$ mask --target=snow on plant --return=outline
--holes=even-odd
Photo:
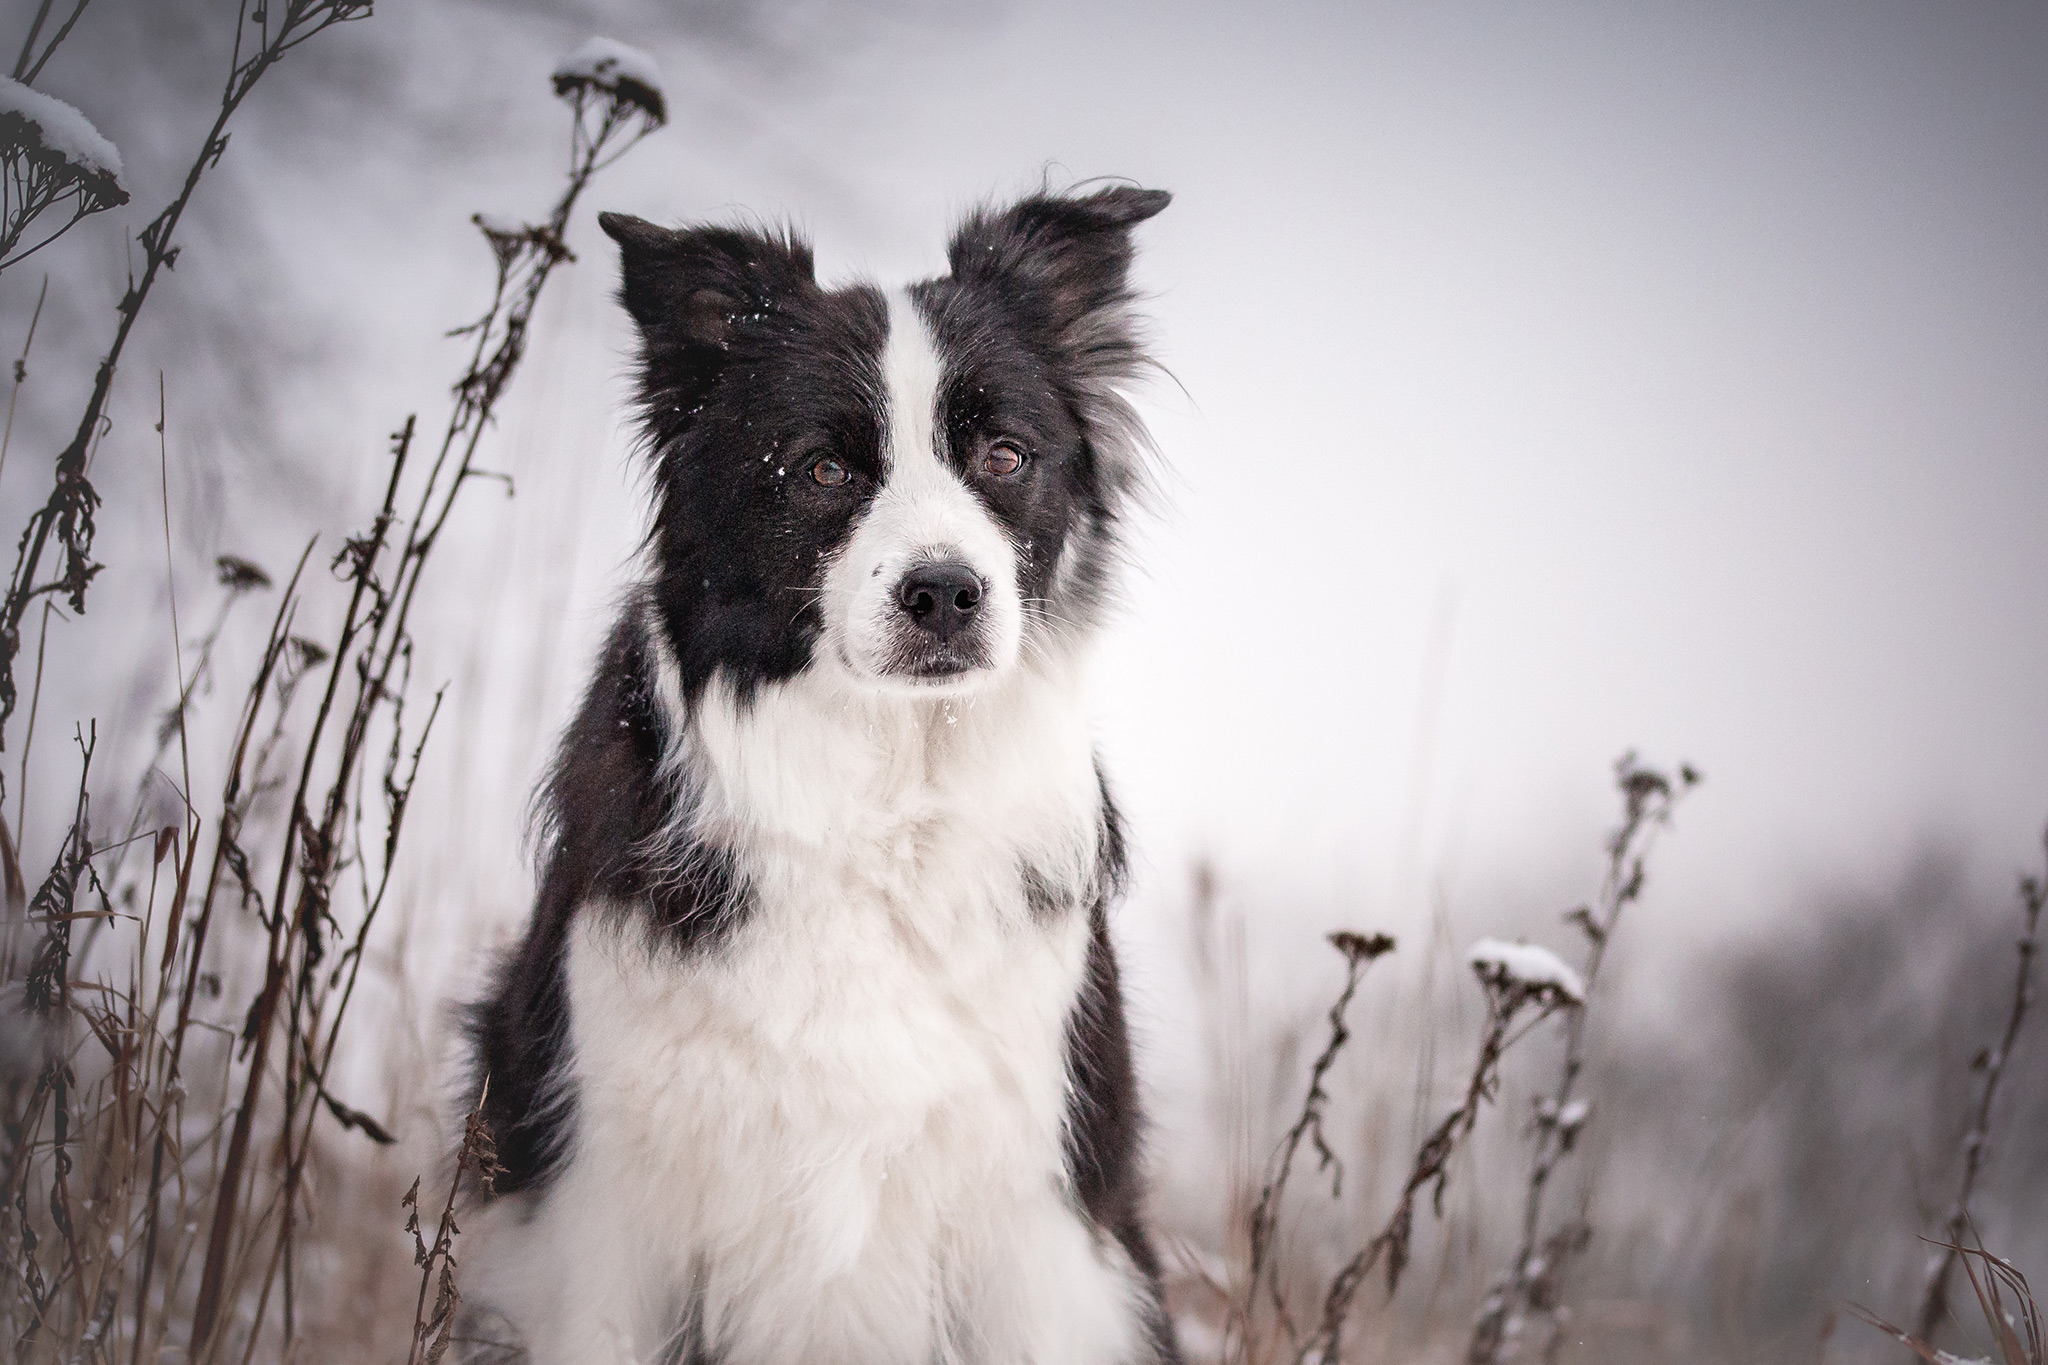
[[[551,76],[554,92],[571,106],[574,118],[567,185],[546,219],[535,225],[480,213],[471,216],[496,258],[497,276],[489,309],[476,321],[455,331],[454,335],[475,337],[472,364],[456,387],[457,402],[441,450],[441,460],[462,443],[462,460],[457,478],[496,477],[469,464],[489,413],[523,355],[534,304],[553,267],[574,258],[564,243],[570,213],[591,178],[665,123],[665,108],[654,63],[645,54],[607,39],[594,38],[562,61]]]
[[[1461,1099],[1418,1146],[1391,1217],[1330,1279],[1314,1321],[1299,1331],[1275,1264],[1278,1212],[1283,1188],[1302,1144],[1311,1144],[1322,1167],[1337,1176],[1342,1168],[1323,1135],[1327,1073],[1350,1034],[1344,1017],[1368,964],[1394,947],[1383,935],[1335,934],[1330,941],[1347,957],[1347,981],[1329,1013],[1329,1042],[1313,1064],[1300,1114],[1274,1153],[1248,1225],[1248,1266],[1229,1294],[1220,1359],[1235,1365],[1290,1358],[1297,1365],[1337,1365],[1357,1294],[1373,1271],[1383,1267],[1389,1295],[1395,1292],[1410,1261],[1417,1205],[1425,1194],[1440,1220],[1454,1157],[1473,1133],[1483,1107],[1497,1096],[1506,1052],[1557,1014],[1567,1016],[1565,1058],[1559,1082],[1535,1102],[1535,1155],[1524,1213],[1524,1245],[1510,1274],[1497,1281],[1482,1308],[1467,1360],[1479,1365],[1517,1355],[1524,1321],[1531,1311],[1546,1314],[1555,1328],[1566,1318],[1555,1297],[1562,1268],[1591,1235],[1581,1220],[1573,1220],[1546,1238],[1541,1236],[1544,1189],[1556,1164],[1574,1149],[1594,1110],[1575,1088],[1584,1064],[1584,1012],[1621,912],[1641,894],[1647,849],[1677,802],[1700,778],[1684,765],[1675,780],[1640,764],[1631,753],[1616,765],[1626,815],[1606,844],[1608,866],[1598,903],[1565,916],[1584,935],[1588,955],[1580,968],[1545,947],[1486,936],[1473,944],[1465,957],[1486,997],[1487,1017]],[[1550,1361],[1562,1336],[1553,1331],[1542,1352]]]
[[[0,76],[0,271],[40,249],[88,215],[126,204],[130,197],[121,182],[123,166],[117,148],[75,107],[8,77]],[[25,249],[20,246],[31,225],[52,209],[61,220]]]
[[[93,384],[73,436],[53,461],[53,486],[45,504],[32,514],[18,541],[17,562],[0,602],[0,750],[18,701],[15,672],[21,649],[23,619],[39,598],[47,614],[60,597],[75,615],[85,613],[88,588],[101,566],[92,559],[99,494],[86,476],[92,451],[108,431],[107,408],[120,358],[158,278],[175,265],[180,248],[175,242],[178,226],[205,174],[219,163],[228,145],[228,125],[256,85],[290,53],[336,25],[369,15],[371,0],[272,0],[241,11],[236,23],[233,51],[214,121],[195,152],[177,195],[135,235],[142,256],[140,273],[133,273],[116,306],[117,321],[112,340],[96,369]],[[71,27],[67,20],[25,76],[32,81]],[[47,571],[43,557],[54,549],[60,564]]]
[[[551,74],[557,95],[569,99],[595,91],[620,104],[640,111],[654,126],[666,122],[666,105],[657,64],[646,52],[597,35],[563,58]]]
[[[1546,950],[1487,939],[1474,946],[1467,958],[1487,996],[1487,1021],[1460,1103],[1439,1122],[1419,1146],[1393,1213],[1385,1226],[1342,1267],[1328,1287],[1318,1327],[1296,1354],[1297,1365],[1342,1360],[1342,1338],[1357,1292],[1377,1265],[1384,1264],[1388,1293],[1394,1293],[1409,1262],[1417,1201],[1427,1189],[1433,1214],[1441,1220],[1453,1155],[1475,1129],[1481,1109],[1497,1095],[1502,1060],[1508,1050],[1560,1010],[1578,1011],[1584,994],[1577,975]]]
[[[1500,988],[1515,984],[1556,996],[1561,1003],[1582,1004],[1585,998],[1585,987],[1579,975],[1553,952],[1539,946],[1485,938],[1473,945],[1468,954],[1468,962],[1483,981]]]
[[[551,76],[555,94],[570,104],[575,114],[572,163],[589,163],[593,172],[615,161],[646,135],[666,124],[667,108],[657,66],[648,54],[608,38],[594,37],[559,61]],[[616,134],[629,134],[607,155],[599,155]]]
[[[316,1286],[308,1228],[339,1213],[317,1197],[328,1120],[386,1145],[394,1134],[335,1093],[337,1052],[361,1029],[350,1007],[391,882],[405,814],[435,711],[414,723],[406,711],[413,656],[410,613],[456,498],[475,476],[478,446],[519,363],[536,299],[555,266],[571,259],[562,234],[593,172],[655,126],[641,95],[589,85],[572,92],[578,127],[565,190],[541,225],[485,229],[499,271],[489,306],[471,325],[445,428],[422,474],[411,417],[394,436],[389,476],[375,517],[329,561],[348,598],[337,631],[317,642],[292,633],[318,588],[311,543],[286,581],[232,735],[218,800],[205,815],[186,768],[184,820],[136,838],[97,843],[83,775],[65,849],[24,917],[1,822],[0,980],[14,976],[17,939],[27,938],[31,1011],[86,1024],[0,1087],[0,1326],[21,1365],[112,1359],[99,1346],[113,1340],[125,1361],[297,1359],[314,1346],[301,1315]],[[368,10],[359,0],[269,0],[244,12],[221,109],[177,199],[140,234],[146,267],[124,295],[114,347],[100,365],[86,433],[59,460],[57,494],[32,519],[0,620],[0,685],[13,659],[21,613],[38,597],[82,595],[97,567],[85,560],[96,498],[73,456],[95,442],[116,360],[153,279],[174,260],[173,230],[200,177],[224,150],[226,121],[265,69],[326,26]],[[452,1192],[431,1246],[413,1219],[423,1285],[413,1331],[413,1360],[436,1362],[450,1346],[455,1305]],[[220,1006],[224,960],[260,953],[254,1000]],[[158,740],[183,744],[195,683],[208,669],[215,627]],[[233,598],[271,586],[263,569],[232,558],[220,561],[220,585]],[[489,1173],[488,1135],[475,1126],[464,1145],[458,1178]],[[47,579],[36,567],[48,541],[66,555],[66,571]],[[72,920],[94,922],[74,948]],[[0,725],[13,694],[0,686]]]
[[[1580,929],[1586,953],[1583,975],[1543,948],[1485,940],[1471,951],[1474,969],[1546,984],[1576,1005],[1567,1024],[1565,1051],[1556,1082],[1535,1100],[1531,1129],[1532,1154],[1524,1201],[1521,1241],[1511,1268],[1494,1282],[1477,1315],[1466,1358],[1473,1365],[1490,1365],[1521,1356],[1526,1347],[1552,1363],[1562,1346],[1570,1311],[1562,1301],[1562,1278],[1571,1260],[1591,1243],[1592,1230],[1583,1217],[1571,1216],[1548,1228],[1544,1218],[1545,1197],[1558,1166],[1576,1150],[1592,1111],[1588,1101],[1576,1093],[1586,1058],[1584,1003],[1598,978],[1622,913],[1642,895],[1648,850],[1682,798],[1701,780],[1697,771],[1681,763],[1675,778],[1642,763],[1630,752],[1616,764],[1616,784],[1623,801],[1623,819],[1606,841],[1607,865],[1597,903],[1571,910],[1564,918]]]

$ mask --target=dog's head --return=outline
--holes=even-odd
[[[809,669],[830,670],[858,687],[937,696],[965,692],[1094,625],[1110,586],[1120,514],[1140,480],[1142,432],[1122,390],[1144,363],[1130,310],[1131,229],[1167,205],[1165,192],[1118,187],[1079,196],[1040,195],[968,218],[949,245],[950,274],[890,294],[868,286],[820,288],[808,246],[790,236],[721,226],[670,230],[617,214],[599,220],[623,250],[621,298],[640,329],[640,404],[656,474],[655,595],[691,695],[719,672],[742,694]]]

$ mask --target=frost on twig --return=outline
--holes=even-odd
[[[551,74],[556,95],[574,101],[595,91],[621,106],[639,110],[656,127],[666,122],[666,104],[657,65],[647,53],[602,36],[591,38],[559,62]]]
[[[1530,1132],[1532,1152],[1524,1198],[1521,1243],[1510,1269],[1494,1282],[1477,1315],[1466,1358],[1469,1365],[1491,1365],[1521,1357],[1555,1361],[1565,1341],[1570,1312],[1561,1295],[1568,1264],[1590,1246],[1593,1232],[1583,1213],[1558,1219],[1545,1218],[1546,1197],[1560,1165],[1578,1149],[1593,1107],[1576,1093],[1586,1062],[1586,997],[1595,987],[1622,915],[1643,893],[1649,849],[1681,800],[1702,781],[1699,771],[1681,763],[1673,774],[1642,763],[1632,751],[1615,764],[1616,785],[1623,802],[1622,820],[1606,839],[1607,867],[1596,902],[1570,911],[1564,918],[1582,932],[1585,955],[1579,972],[1547,953],[1521,945],[1481,944],[1472,951],[1475,968],[1485,956],[1503,973],[1546,979],[1576,997],[1566,1028],[1566,1045],[1555,1083],[1535,1099]]]
[[[1560,1010],[1577,1011],[1584,998],[1578,976],[1545,950],[1487,939],[1477,943],[1467,956],[1487,996],[1487,1020],[1461,1102],[1435,1126],[1418,1150],[1389,1223],[1341,1268],[1328,1287],[1319,1324],[1296,1355],[1296,1365],[1342,1360],[1342,1337],[1356,1294],[1374,1267],[1384,1263],[1388,1294],[1393,1295],[1410,1260],[1417,1205],[1426,1195],[1433,1214],[1441,1220],[1454,1154],[1475,1129],[1480,1112],[1498,1093],[1502,1059],[1512,1046]]]
[[[123,166],[117,149],[77,108],[14,80],[0,75],[0,270],[46,245],[84,217],[127,203],[129,196],[121,181]],[[32,222],[54,208],[63,220],[27,249],[18,249]]]
[[[1585,988],[1579,974],[1554,953],[1539,946],[1487,938],[1475,943],[1468,954],[1468,963],[1487,984],[1503,987],[1517,983],[1535,993],[1555,995],[1557,1003],[1582,1004],[1585,998]]]

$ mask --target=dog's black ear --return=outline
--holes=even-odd
[[[628,214],[600,213],[599,226],[621,246],[621,301],[636,323],[652,356],[678,348],[726,350],[741,318],[770,311],[778,297],[816,287],[813,259],[809,246],[790,235],[775,236],[739,228],[708,226],[669,230]]]
[[[1129,302],[1128,273],[1133,254],[1131,228],[1164,210],[1172,197],[1166,192],[1119,185],[1084,195],[1034,194],[1001,211],[980,211],[970,216],[952,237],[948,260],[955,279],[995,283],[1045,310],[1048,320],[1063,333],[1104,310],[1119,310]]]

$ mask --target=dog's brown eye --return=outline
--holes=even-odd
[[[816,462],[811,468],[811,476],[818,484],[829,487],[837,487],[847,484],[851,477],[851,472],[845,464],[833,458],[827,457]]]
[[[984,457],[983,465],[986,473],[996,477],[1006,477],[1015,473],[1024,465],[1024,456],[1018,448],[1008,442],[997,442],[990,446]]]

